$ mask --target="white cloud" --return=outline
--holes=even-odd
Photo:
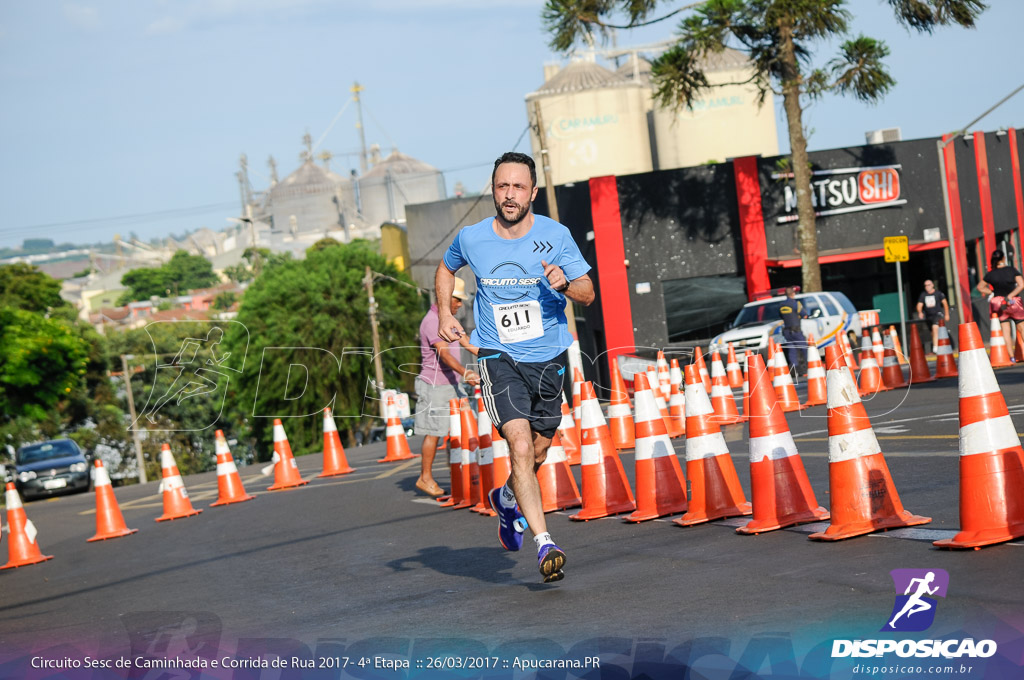
[[[98,12],[96,8],[82,5],[65,3],[62,8],[65,19],[75,26],[83,30],[91,31],[99,29],[101,25]]]
[[[146,27],[145,32],[152,35],[161,34],[169,34],[178,32],[185,28],[186,22],[181,19],[173,17],[163,17],[153,22]]]

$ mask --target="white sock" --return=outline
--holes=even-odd
[[[549,532],[545,532],[534,536],[534,540],[537,546],[538,551],[545,545],[554,543]]]
[[[503,508],[513,508],[516,504],[516,498],[508,483],[503,485],[503,486],[499,495],[499,502]]]

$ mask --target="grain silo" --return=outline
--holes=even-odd
[[[443,174],[437,168],[394,150],[358,179],[359,195],[362,215],[367,222],[378,226],[383,222],[405,223],[405,205],[433,202],[446,197]]]
[[[344,232],[344,241],[361,235],[362,221],[357,214],[353,181],[318,166],[308,156],[303,164],[294,172],[274,185],[268,192],[268,207],[273,219],[274,232],[297,234],[303,232]]]
[[[653,141],[658,169],[695,166],[711,161],[721,162],[733,157],[753,155],[773,156],[779,154],[773,95],[768,92],[762,106],[758,107],[758,90],[753,84],[731,84],[707,89],[689,108],[677,112],[658,106],[653,109]],[[750,80],[753,72],[747,57],[739,51],[727,49],[720,53],[708,55],[703,65],[709,83],[740,83]]]
[[[653,169],[647,115],[650,104],[650,94],[646,83],[629,79],[588,60],[576,60],[549,77],[540,89],[526,96],[528,119],[534,120],[534,102],[538,102],[543,120],[552,171],[552,181],[556,185],[585,180],[596,176],[645,172]],[[531,146],[535,159],[540,160],[540,143],[535,133],[531,133]],[[543,174],[539,172],[539,183],[544,184]]]

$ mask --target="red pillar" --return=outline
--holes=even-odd
[[[945,144],[943,151],[946,175],[945,180],[947,187],[950,219],[952,230],[951,245],[954,265],[957,269],[960,286],[960,293],[963,303],[963,308],[959,310],[962,322],[967,323],[973,320],[973,311],[971,305],[971,297],[967,264],[958,179],[955,154],[955,142],[951,141],[952,135],[943,135],[942,140]]]
[[[767,256],[767,249],[757,165],[757,157],[750,156],[733,160],[734,175],[739,214],[748,300],[753,300],[755,293],[767,290],[771,287],[766,264]]]
[[[973,138],[979,194],[979,201],[982,220],[985,249],[985,261],[988,262],[991,254],[996,249],[996,242],[987,157],[987,153],[985,145],[984,133],[979,131],[972,134]]]
[[[628,281],[625,263],[625,255],[618,193],[615,175],[589,179],[596,256],[599,275],[600,297],[609,365],[620,355],[635,352],[635,340]]]
[[[1024,232],[1024,185],[1022,185],[1021,167],[1017,141],[1017,131],[1013,128],[1009,128],[1007,132],[1009,137],[1009,147],[1011,158],[1012,174],[1014,187],[1017,221],[1017,241],[1019,245],[1016,266],[1021,269],[1020,263],[1024,253]]]

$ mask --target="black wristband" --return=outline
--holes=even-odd
[[[569,288],[571,284],[570,280],[566,280],[566,282],[564,286],[554,289],[559,293],[565,293]]]

